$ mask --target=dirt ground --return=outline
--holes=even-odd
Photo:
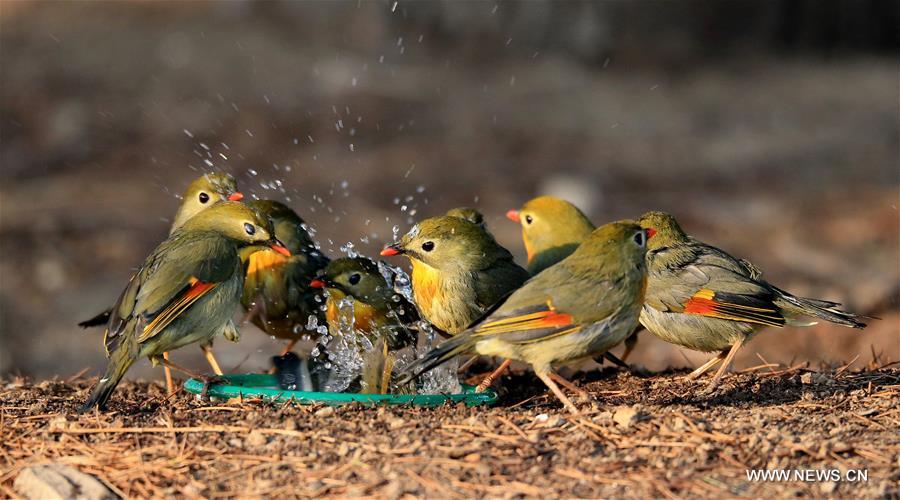
[[[264,495],[405,497],[532,497],[835,496],[861,498],[890,497],[900,493],[900,368],[878,365],[874,359],[862,372],[839,367],[819,371],[762,365],[728,376],[711,396],[698,396],[706,381],[684,382],[674,372],[630,374],[609,369],[579,374],[574,379],[591,393],[595,401],[580,404],[583,415],[575,419],[528,373],[503,378],[502,399],[492,408],[471,408],[459,405],[436,408],[274,405],[257,401],[205,402],[183,392],[166,401],[161,383],[126,382],[114,396],[108,413],[75,414],[92,381],[81,378],[34,383],[19,379],[5,380],[0,395],[0,492],[16,498],[12,484],[23,467],[51,461],[71,465],[96,476],[124,497]],[[747,469],[817,469],[868,470],[867,482],[750,482]]]

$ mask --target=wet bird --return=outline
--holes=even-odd
[[[529,272],[534,275],[562,260],[573,252],[595,229],[594,224],[585,216],[583,212],[570,202],[551,196],[541,196],[529,200],[518,210],[509,210],[506,215],[508,219],[521,225],[523,242],[527,253]],[[628,368],[624,361],[628,359],[638,340],[637,330],[625,340],[625,350],[620,359],[607,352],[603,357],[621,367]]]
[[[531,365],[537,375],[573,414],[579,411],[559,388],[555,382],[587,398],[586,393],[553,372],[553,367],[586,357],[599,355],[624,340],[637,326],[646,284],[645,244],[653,235],[653,229],[643,229],[632,221],[622,221],[604,225],[597,229],[568,257],[538,274],[513,293],[493,311],[471,328],[450,338],[408,367],[400,384],[464,352],[470,352],[522,361]]]
[[[243,204],[225,201],[217,204],[191,218],[164,241],[149,255],[137,273],[133,275],[111,312],[104,336],[104,340],[109,360],[105,374],[95,386],[81,411],[86,411],[95,406],[103,409],[115,388],[130,366],[141,357],[148,357],[154,365],[159,363],[192,374],[163,358],[163,353],[194,343],[207,344],[213,337],[235,328],[231,318],[240,298],[244,275],[238,252],[243,247],[264,245],[284,254],[290,254],[273,235],[270,221]]]
[[[413,296],[423,318],[439,329],[449,334],[454,334],[465,330],[491,307],[523,284],[529,277],[528,272],[516,264],[510,252],[499,245],[491,234],[479,225],[464,217],[445,215],[424,220],[415,226],[395,244],[387,246],[380,254],[384,256],[403,254],[413,263],[411,273]],[[477,388],[479,392],[484,390],[510,366],[510,360],[505,361],[482,381]]]
[[[236,180],[228,173],[205,173],[190,183],[182,197],[182,202],[175,216],[169,232],[170,235],[185,224],[189,219],[220,201],[240,201],[244,196],[238,189]],[[77,325],[84,328],[107,325],[110,317],[111,308],[91,318],[80,323]],[[221,375],[222,371],[210,348],[210,344],[202,344],[201,348],[206,359],[217,375]],[[169,368],[165,367],[165,374],[167,386],[169,393],[174,393],[174,386]],[[237,341],[236,336],[228,340]],[[164,356],[167,360],[167,352]]]
[[[310,283],[329,262],[328,258],[320,251],[311,236],[305,222],[293,210],[282,203],[270,200],[255,200],[246,204],[271,219],[276,237],[285,244],[291,255],[287,256],[267,248],[252,247],[241,250],[240,255],[246,267],[246,272],[241,303],[247,313],[245,320],[251,321],[266,334],[289,341],[280,355],[287,355],[301,338],[307,324],[325,324],[325,317],[321,308],[324,299],[316,289],[310,287]],[[309,317],[314,317],[315,321],[311,322]]]
[[[717,248],[699,241],[685,233],[673,216],[662,212],[648,212],[639,221],[642,226],[655,228],[657,234],[648,245],[648,289],[640,320],[645,328],[665,341],[694,350],[720,353],[689,374],[687,379],[695,379],[721,362],[721,366],[707,387],[706,392],[712,391],[729,366],[740,347],[764,327],[810,326],[820,319],[844,326],[861,329],[867,326],[860,321],[861,316],[838,309],[839,303],[795,296],[770,284],[761,278],[761,271],[748,261],[736,258]]]
[[[332,336],[337,337],[353,332],[365,336],[368,344],[372,346],[369,352],[359,352],[364,361],[362,383],[364,392],[387,393],[393,365],[395,360],[391,353],[414,344],[417,340],[413,325],[419,320],[415,306],[394,290],[382,274],[377,264],[368,258],[360,257],[333,260],[318,278],[311,282],[313,288],[326,289],[328,293],[326,314],[329,332]]]

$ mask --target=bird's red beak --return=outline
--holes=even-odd
[[[326,284],[323,280],[317,279],[313,279],[308,285],[312,288],[322,289],[326,288]]]
[[[657,232],[655,229],[651,228],[647,228],[646,231],[647,239],[649,239],[653,237]]]
[[[517,223],[520,223],[519,211],[517,210],[510,210],[506,213],[506,217],[510,220]]]
[[[402,253],[399,247],[395,244],[393,245],[389,245],[384,248],[380,253],[381,256],[394,256],[398,255]]]
[[[285,247],[283,243],[282,243],[276,239],[269,244],[269,245],[272,250],[287,257],[289,257],[293,254]]]
[[[235,192],[230,195],[226,198],[230,201],[239,201],[243,199],[244,195],[240,192]]]

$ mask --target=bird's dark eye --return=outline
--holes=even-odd
[[[427,252],[429,252],[433,250],[435,245],[434,242],[430,241],[426,241],[426,242],[422,244],[422,249]]]
[[[245,223],[244,225],[244,229],[247,234],[251,236],[255,234],[256,230],[256,228],[253,224],[249,223]]]
[[[199,193],[199,201],[204,204],[208,202],[210,198],[208,194],[204,192],[200,192],[202,193]]]
[[[526,215],[525,218],[525,220],[527,224],[531,224],[533,221],[533,220],[532,216],[528,215]]]
[[[633,238],[635,243],[640,247],[644,246],[646,242],[645,236],[645,232],[643,230],[635,234]]]
[[[356,273],[355,273],[350,276],[348,280],[351,285],[355,285],[358,284],[361,278],[360,274]]]

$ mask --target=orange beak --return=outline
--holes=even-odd
[[[510,210],[506,213],[506,217],[510,220],[517,223],[520,223],[519,211],[517,210]]]
[[[276,238],[273,238],[269,243],[269,247],[276,252],[285,256],[289,257],[293,254],[285,247],[283,243]]]
[[[393,245],[389,245],[384,248],[380,253],[381,256],[394,256],[398,255],[402,253],[401,249],[395,244]]]
[[[653,237],[657,232],[655,229],[651,228],[647,228],[646,231],[647,239],[649,239]]]
[[[230,195],[226,198],[230,201],[239,201],[243,199],[244,195],[240,192],[235,192]]]
[[[319,279],[314,279],[310,282],[309,286],[313,288],[322,289],[326,288],[326,283],[323,281]]]

